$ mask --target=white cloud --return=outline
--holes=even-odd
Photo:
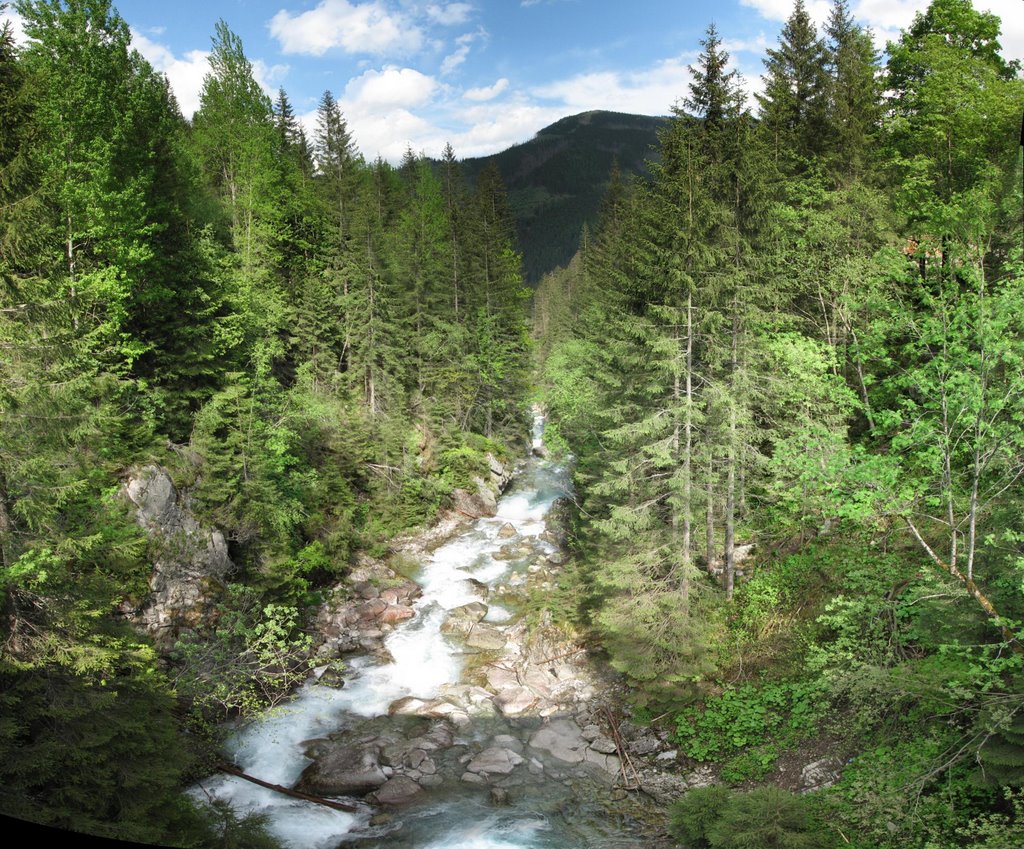
[[[470,52],[473,42],[479,39],[485,39],[487,35],[486,31],[481,28],[475,32],[462,34],[456,39],[457,49],[443,59],[440,68],[441,75],[447,75],[463,64]]]
[[[24,21],[23,17],[13,10],[4,9],[0,11],[0,29],[1,31],[6,23],[10,23],[15,44],[24,44],[28,41],[24,31]]]
[[[189,119],[199,107],[204,76],[209,72],[208,51],[196,50],[189,51],[182,57],[176,57],[168,47],[152,40],[133,28],[132,33],[132,46],[158,71],[166,75],[183,115]]]
[[[158,71],[166,75],[183,115],[190,119],[200,106],[200,96],[205,76],[209,71],[209,51],[193,50],[177,58],[171,49],[132,28],[131,33],[132,38],[131,45]],[[290,69],[288,65],[281,64],[269,65],[261,59],[251,60],[253,77],[267,95],[274,98],[282,80]]]
[[[569,112],[577,112],[599,109],[641,114],[666,115],[675,103],[686,95],[691,78],[687,65],[697,57],[688,53],[678,57],[662,60],[648,68],[631,71],[608,71],[582,74],[538,87],[533,91],[536,96],[546,99],[560,101]]]
[[[269,65],[262,59],[251,60],[253,76],[258,85],[271,97],[275,97],[282,82],[290,69],[290,65],[284,64]]]
[[[445,26],[462,24],[468,21],[473,11],[472,5],[464,2],[455,2],[444,5],[432,4],[426,7],[426,14],[432,21]]]
[[[753,53],[760,57],[764,56],[767,48],[771,46],[764,32],[759,32],[755,38],[749,39],[724,39],[720,47],[732,56],[739,53]]]
[[[437,82],[433,78],[411,68],[400,68],[393,66],[386,66],[380,71],[370,70],[349,81],[345,89],[344,102],[360,106],[361,111],[368,108],[375,110],[394,108],[419,106],[429,102],[437,87]]]
[[[403,54],[416,52],[423,44],[423,34],[419,28],[400,13],[391,11],[379,0],[361,3],[351,3],[346,0],[322,0],[313,9],[294,15],[283,9],[275,14],[268,24],[271,35],[279,41],[283,52],[320,56],[335,47],[352,54]]]
[[[488,86],[468,89],[463,93],[463,97],[467,100],[478,102],[490,101],[505,91],[509,85],[509,80],[506,78],[501,78],[492,85]]]
[[[793,11],[794,4],[793,0],[740,0],[741,5],[756,9],[762,16],[771,20],[783,21],[787,20]],[[810,0],[805,3],[805,7],[817,26],[820,27],[828,18],[832,3],[827,0]],[[892,0],[896,4],[902,0]]]

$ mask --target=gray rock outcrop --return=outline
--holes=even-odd
[[[167,470],[151,464],[134,471],[122,488],[122,494],[134,507],[136,520],[150,538],[155,555],[149,586],[152,593],[140,609],[130,614],[154,639],[161,651],[171,648],[180,630],[206,622],[226,577],[234,568],[224,536],[219,530],[202,526],[191,512],[189,494],[177,492]]]
[[[497,497],[506,487],[512,476],[512,470],[507,467],[492,454],[487,454],[488,472],[487,479],[477,476],[471,478],[476,490],[457,488],[451,494],[452,507],[459,513],[467,517],[476,518],[494,516],[497,508]]]

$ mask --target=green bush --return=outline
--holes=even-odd
[[[805,798],[773,786],[764,786],[746,793],[735,793],[722,809],[720,818],[707,830],[708,844],[711,849],[826,849],[831,843],[815,821]]]
[[[669,833],[693,849],[701,849],[710,845],[707,838],[708,830],[716,824],[721,817],[725,806],[729,803],[731,794],[725,787],[715,785],[692,789],[671,805],[669,809]]]
[[[732,792],[721,786],[692,789],[669,808],[669,832],[691,849],[827,849],[835,843],[824,833],[807,798],[770,785],[742,793]]]

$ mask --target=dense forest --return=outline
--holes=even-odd
[[[690,761],[715,763],[722,784],[686,793],[671,811],[673,834],[691,847],[1018,847],[1024,845],[1023,504],[1024,476],[1024,283],[1020,68],[1000,55],[998,19],[963,0],[935,0],[888,49],[885,64],[843,0],[837,0],[820,34],[800,1],[765,59],[764,89],[751,104],[713,25],[707,29],[691,85],[661,136],[661,159],[650,182],[614,186],[604,203],[600,230],[568,266],[542,281],[534,307],[543,381],[554,427],[578,459],[574,573],[562,582],[562,611],[599,636],[611,664],[629,680],[637,715],[667,723]],[[827,790],[799,797],[775,786],[787,753],[803,749],[842,764],[841,779]]]
[[[0,667],[0,809],[8,815],[125,839],[204,846],[218,834],[178,790],[202,765],[189,742],[226,711],[244,711],[300,679],[273,672],[305,639],[303,613],[359,550],[374,550],[398,532],[430,519],[449,492],[526,433],[525,389],[529,364],[526,302],[505,194],[495,171],[484,172],[470,191],[450,149],[438,173],[411,152],[399,166],[361,160],[333,95],[323,94],[312,139],[298,126],[285,91],[272,101],[259,89],[238,37],[223,23],[217,28],[200,108],[191,122],[184,121],[165,81],[131,48],[129,28],[106,0],[19,2],[30,41],[19,49],[6,29],[0,39],[0,581],[3,609]],[[147,595],[153,554],[119,490],[132,467],[155,462],[170,470],[200,518],[222,530],[235,568],[221,597],[218,629],[178,648],[169,667],[130,622]],[[210,665],[187,662],[200,649],[221,659],[211,682]]]
[[[1024,219],[1020,65],[1002,57],[999,20],[962,0],[934,0],[881,56],[845,0],[838,0],[819,34],[800,0],[766,58],[763,91],[751,102],[713,24],[643,178],[613,176],[595,229],[569,264],[544,277],[533,296],[533,333],[508,196],[494,166],[467,181],[450,145],[438,164],[410,151],[398,167],[359,156],[334,95],[324,92],[311,136],[298,123],[286,93],[266,97],[235,33],[219,23],[197,114],[184,119],[166,82],[131,46],[129,27],[107,0],[18,0],[28,42],[0,36],[0,813],[117,839],[190,847],[275,846],[258,821],[180,792],[214,767],[223,722],[278,702],[309,673],[314,610],[364,553],[381,553],[395,536],[428,524],[495,461],[526,452],[530,400],[547,408],[549,449],[575,464],[569,557],[556,590],[534,600],[616,673],[620,711],[634,723],[670,732],[684,769],[711,764],[715,782],[686,792],[666,811],[669,834],[687,848],[1020,849],[1024,839]],[[195,523],[219,530],[231,571],[208,582],[209,615],[157,634],[140,626],[162,550],[141,525],[125,490],[152,467],[167,471]],[[790,756],[833,763],[831,785],[800,796],[782,774]]]

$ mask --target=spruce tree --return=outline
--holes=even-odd
[[[828,155],[832,163],[831,168],[841,186],[859,180],[865,175],[871,153],[873,139],[878,130],[881,118],[881,110],[878,60],[870,32],[857,25],[851,16],[847,0],[835,0],[825,31],[828,37],[828,52],[830,77],[827,137],[829,141]]]
[[[805,171],[812,160],[822,152],[825,143],[828,97],[827,55],[825,45],[819,37],[802,0],[796,0],[794,8],[780,34],[778,47],[767,51],[764,93],[757,95],[761,110],[761,122],[777,162],[789,172]]]

